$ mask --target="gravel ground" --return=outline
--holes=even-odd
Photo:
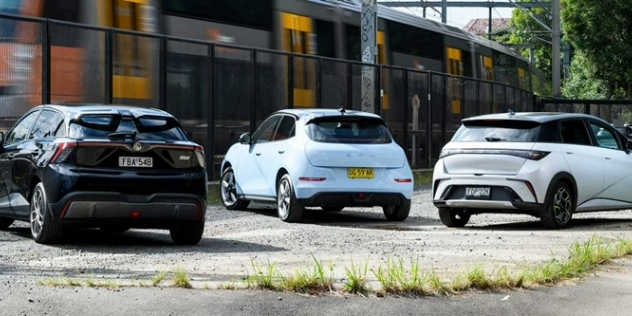
[[[173,246],[167,231],[134,230],[121,234],[109,234],[96,230],[75,231],[63,245],[48,246],[38,245],[32,240],[26,223],[16,223],[7,232],[0,232],[0,278],[35,280],[63,277],[77,277],[110,278],[127,280],[150,279],[161,270],[171,271],[175,268],[184,268],[197,284],[238,280],[252,271],[251,260],[261,264],[273,261],[281,272],[290,272],[300,267],[312,267],[312,254],[327,265],[330,261],[336,265],[336,277],[344,277],[344,266],[350,266],[351,259],[357,265],[369,261],[369,268],[375,268],[389,257],[400,257],[407,260],[418,257],[423,268],[449,277],[479,264],[484,264],[491,269],[500,265],[510,266],[533,263],[551,258],[551,254],[565,255],[569,246],[576,241],[584,242],[595,234],[613,240],[618,236],[631,237],[632,211],[625,211],[576,215],[575,225],[571,229],[556,231],[544,230],[537,219],[519,215],[481,215],[472,217],[469,225],[461,229],[446,228],[440,222],[436,211],[431,202],[429,186],[416,190],[410,217],[403,223],[386,222],[380,208],[352,209],[336,214],[326,214],[317,209],[306,213],[305,223],[289,224],[281,222],[272,208],[254,204],[249,211],[231,212],[218,205],[211,205],[208,210],[206,232],[200,245],[189,247]]]

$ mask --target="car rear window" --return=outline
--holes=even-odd
[[[533,121],[505,120],[472,120],[464,122],[454,135],[452,141],[457,142],[537,142],[540,135],[541,129],[541,124]]]
[[[339,117],[326,117],[313,120],[307,125],[307,133],[310,139],[317,142],[332,143],[349,143],[372,144],[384,144],[392,142],[392,138],[388,129],[381,120],[371,118],[347,116],[341,116]]]
[[[143,116],[138,118],[124,118],[120,115],[104,114],[91,114],[82,116],[78,119],[73,120],[70,125],[70,138],[108,138],[110,134],[115,133],[136,131],[136,140],[169,140],[174,141],[187,140],[186,136],[178,123],[174,118],[166,117]]]

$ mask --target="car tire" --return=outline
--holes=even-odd
[[[5,230],[7,229],[13,224],[15,220],[13,219],[2,217],[0,217],[0,230]]]
[[[246,210],[251,201],[244,200],[238,197],[236,190],[237,185],[233,169],[230,167],[223,172],[219,188],[220,192],[220,196],[223,204],[228,210]]]
[[[384,214],[388,221],[404,221],[408,216],[410,211],[411,205],[412,204],[402,204],[404,205],[394,206],[384,206],[383,209]]]
[[[54,219],[48,210],[47,195],[43,183],[39,182],[35,186],[31,195],[30,211],[29,216],[29,222],[31,230],[31,234],[35,242],[41,244],[53,244],[60,240],[62,236],[62,228],[59,221]]]
[[[304,208],[297,200],[291,179],[289,175],[285,173],[279,180],[277,186],[277,212],[280,219],[285,222],[299,222],[302,218]]]
[[[563,182],[556,182],[551,191],[550,195],[545,204],[541,219],[544,227],[548,229],[558,229],[570,227],[572,221],[572,217],[574,212],[575,206],[573,193],[567,184]]]
[[[205,220],[201,220],[201,221],[193,223],[182,224],[177,226],[170,229],[170,235],[172,240],[175,244],[182,245],[197,245],[201,241],[204,231],[205,224]]]
[[[466,225],[469,221],[471,214],[467,213],[462,209],[440,208],[439,211],[439,216],[441,221],[445,226],[453,228],[456,227],[462,227]]]
[[[131,229],[132,228],[125,226],[113,225],[110,225],[106,226],[102,226],[101,225],[100,230],[108,233],[123,233]]]
[[[343,207],[321,207],[324,212],[329,213],[336,213],[340,212],[345,208]]]

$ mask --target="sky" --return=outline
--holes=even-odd
[[[479,8],[469,8],[447,7],[447,13],[448,24],[461,28],[465,26],[470,20],[478,18],[489,18],[489,9],[485,7]],[[493,18],[510,18],[513,9],[509,8],[496,8],[492,10]],[[429,7],[426,11],[426,18],[427,18],[441,22],[441,15]],[[420,8],[395,8],[398,10],[423,17],[423,10]],[[448,2],[459,1],[474,1],[483,2],[487,0],[448,0]],[[378,3],[387,1],[400,2],[405,0],[378,0]],[[509,0],[493,0],[493,2],[509,2]],[[436,8],[438,12],[442,11],[440,6]]]

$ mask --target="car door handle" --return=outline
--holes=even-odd
[[[574,154],[574,152],[566,152],[566,154]]]
[[[260,153],[255,153],[256,156],[260,156],[262,154]]]
[[[609,157],[605,157],[606,160],[610,160],[613,158]]]
[[[285,151],[286,150],[282,150],[278,151],[279,154],[283,154]]]

